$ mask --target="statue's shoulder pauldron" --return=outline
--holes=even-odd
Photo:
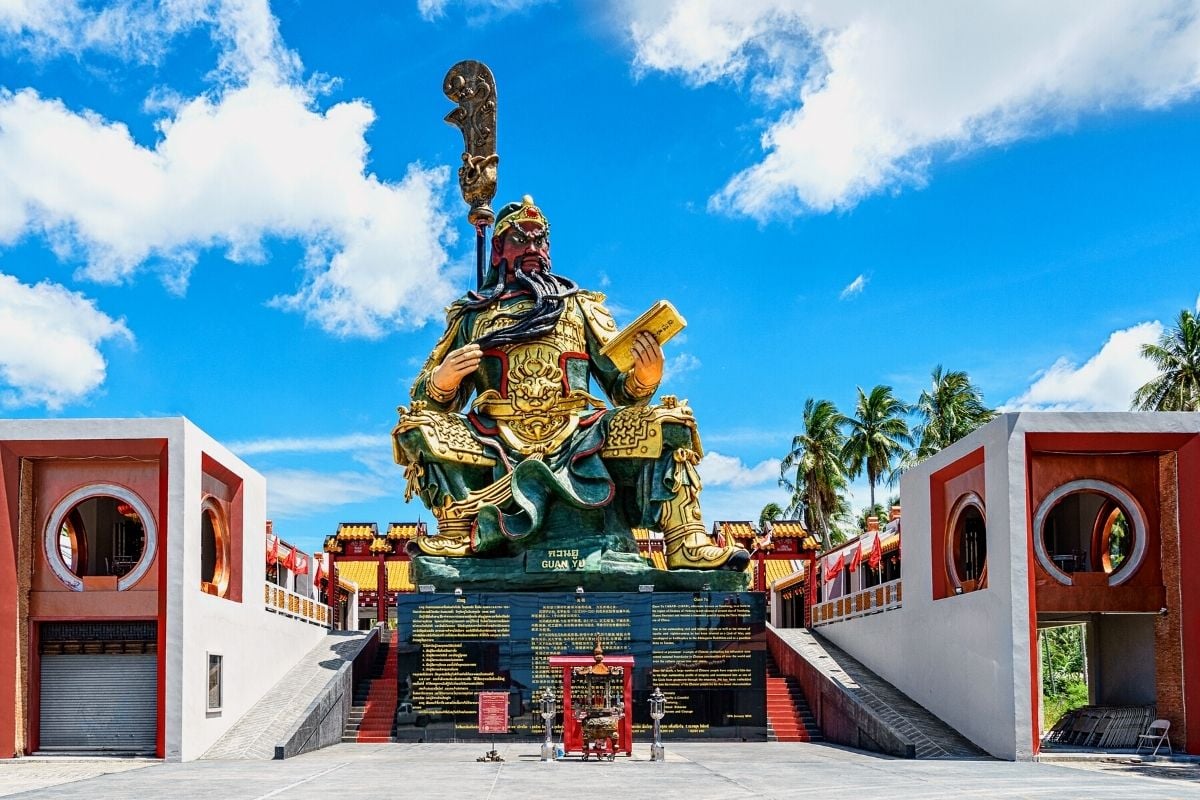
[[[602,293],[587,291],[580,291],[576,296],[580,307],[589,329],[602,346],[610,341],[619,332],[615,321],[611,314],[603,304],[605,297]]]

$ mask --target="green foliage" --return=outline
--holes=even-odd
[[[803,407],[803,431],[794,437],[789,451],[781,461],[779,484],[791,493],[789,506],[781,511],[772,503],[763,509],[759,522],[780,517],[801,518],[808,529],[818,536],[827,550],[838,540],[865,530],[865,517],[874,512],[884,523],[891,505],[899,503],[898,496],[883,507],[876,504],[875,489],[881,478],[894,487],[902,470],[944,448],[993,418],[996,413],[984,405],[981,392],[963,371],[944,371],[940,364],[933,370],[931,388],[922,392],[915,407],[895,397],[891,386],[879,385],[865,393],[860,386],[854,417],[843,416],[831,401],[808,398]],[[869,510],[857,519],[850,510],[845,494],[851,479],[865,472],[870,488]],[[921,423],[911,430],[906,417],[915,412]]]
[[[762,528],[767,522],[776,520],[782,518],[784,511],[780,505],[771,501],[765,505],[759,515],[759,527]]]
[[[943,371],[942,365],[937,365],[933,371],[931,387],[921,393],[916,406],[917,415],[923,419],[914,430],[918,443],[911,461],[916,462],[924,459],[962,438],[995,417],[995,412],[984,404],[982,393],[971,381],[965,371]]]
[[[1126,559],[1130,541],[1128,523],[1123,511],[1113,520],[1108,542],[1110,563],[1114,571],[1120,568]]]
[[[875,507],[875,487],[880,478],[891,471],[893,463],[901,459],[912,440],[908,425],[904,417],[909,411],[908,405],[895,397],[891,386],[877,385],[867,394],[858,386],[858,398],[854,416],[844,419],[849,431],[842,454],[848,477],[854,478],[865,471],[870,489],[870,506]]]
[[[886,523],[888,516],[888,510],[882,505],[876,504],[865,507],[856,519],[857,532],[866,532],[868,528],[868,518],[876,515],[881,527]]]
[[[1088,689],[1087,684],[1081,681],[1070,681],[1064,685],[1064,692],[1053,696],[1047,695],[1044,701],[1043,709],[1045,730],[1050,730],[1065,714],[1074,709],[1088,705]]]
[[[1132,406],[1135,410],[1162,411],[1200,411],[1200,316],[1185,309],[1181,312],[1174,328],[1164,331],[1156,344],[1143,345],[1141,355],[1153,362],[1160,375],[1138,389],[1134,394]]]
[[[803,431],[793,438],[791,449],[781,462],[779,483],[793,495],[785,514],[791,518],[802,511],[806,527],[820,536],[825,550],[831,546],[832,520],[844,502],[840,496],[847,486],[847,478],[842,456],[845,440],[842,428],[846,420],[831,401],[808,398],[805,403],[803,413]]]
[[[1070,710],[1088,705],[1088,687],[1086,682],[1084,650],[1084,625],[1072,625],[1041,630],[1042,664],[1042,688],[1044,699],[1044,723],[1047,729]]]

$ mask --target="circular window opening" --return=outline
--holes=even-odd
[[[145,576],[153,560],[156,547],[156,529],[149,509],[137,495],[124,487],[114,484],[95,484],[77,489],[62,499],[50,514],[43,535],[43,554],[52,573],[69,588],[76,591],[84,590],[84,579],[94,577],[116,577],[118,591],[130,588]]]
[[[1107,514],[1102,511],[1097,520],[1102,520],[1093,537],[1097,551],[1100,555],[1100,567],[1103,572],[1111,574],[1120,570],[1128,561],[1132,551],[1132,530],[1127,515],[1119,505],[1110,501],[1110,509]]]
[[[58,553],[70,572],[79,577],[100,576],[124,577],[140,561],[145,551],[146,539],[145,529],[140,516],[132,505],[110,496],[93,496],[74,505],[65,515],[58,532]]]
[[[957,574],[964,581],[978,581],[983,572],[987,554],[986,527],[984,518],[979,508],[973,505],[965,508],[960,516],[954,538],[954,561]]]
[[[955,593],[971,591],[982,588],[986,585],[987,559],[986,519],[981,499],[975,493],[968,493],[959,499],[951,516],[946,552],[946,566]]]
[[[228,589],[229,579],[229,542],[223,516],[216,502],[210,499],[202,503],[201,524],[201,587],[204,592],[224,597]]]
[[[1075,583],[1072,576],[1083,572],[1107,576],[1107,583],[1113,586],[1121,584],[1135,573],[1146,551],[1146,524],[1138,502],[1120,487],[1101,481],[1081,480],[1059,487],[1042,502],[1035,517],[1035,545],[1040,564],[1055,579],[1068,585]]]

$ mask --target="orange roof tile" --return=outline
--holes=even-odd
[[[389,524],[386,534],[387,539],[392,540],[403,539],[407,540],[416,538],[423,524],[411,522],[405,523],[393,522]]]
[[[338,528],[337,537],[339,541],[354,540],[369,540],[378,536],[378,526],[374,523],[341,523]]]
[[[802,521],[798,520],[774,520],[770,522],[773,537],[788,538],[804,538],[809,536],[809,532],[804,526]]]
[[[778,582],[790,577],[798,572],[802,572],[805,568],[805,561],[797,559],[767,559],[764,563],[766,573],[765,578],[767,586],[773,586]]]
[[[753,537],[758,533],[752,523],[748,521],[717,521],[714,525],[716,531],[726,536],[732,536],[738,538],[748,538]]]
[[[407,561],[386,561],[387,585],[389,591],[414,591],[415,587],[411,578],[411,563]]]
[[[378,587],[378,561],[347,561],[337,560],[335,564],[340,582],[344,580],[354,582],[361,592],[376,591]]]

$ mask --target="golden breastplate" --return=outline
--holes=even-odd
[[[575,303],[569,300],[554,330],[537,340],[499,347],[484,353],[501,359],[503,373],[500,387],[487,390],[480,394],[472,407],[496,421],[501,436],[509,447],[525,455],[552,452],[559,448],[578,426],[581,413],[589,406],[598,403],[582,388],[570,387],[566,363],[572,358],[587,360],[587,345],[582,314]],[[521,300],[501,308],[487,309],[477,317],[472,329],[472,340],[512,325],[513,321],[503,316],[529,309],[531,301]]]

